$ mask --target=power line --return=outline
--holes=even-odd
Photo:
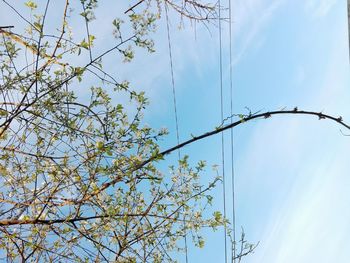
[[[174,76],[173,63],[172,50],[170,32],[168,9],[166,2],[165,5],[165,10],[166,18],[167,32],[168,46],[169,54],[170,68],[171,72],[172,92],[173,97],[174,113],[175,117],[176,133],[177,144],[180,144],[179,133],[179,126],[178,122],[177,105],[176,96],[175,83]],[[185,255],[186,263],[188,263],[188,253],[187,240],[187,236],[186,229],[185,231],[184,239],[185,245]],[[178,160],[179,162],[181,158],[181,154],[179,149],[178,152]],[[185,229],[185,219],[183,223]]]
[[[223,80],[222,59],[222,39],[221,18],[221,1],[219,0],[218,3],[219,8],[218,12],[219,24],[219,60],[220,66],[219,64],[220,72],[220,102],[221,118],[222,123],[224,119],[223,106]],[[223,186],[223,202],[224,218],[226,218],[226,193],[225,164],[225,160],[224,139],[224,134],[222,131],[221,136],[221,150],[222,164]],[[224,233],[225,255],[225,263],[227,263],[227,233],[226,226],[224,226]]]
[[[235,202],[235,181],[234,158],[234,133],[233,129],[230,130],[231,148],[231,165],[232,183],[231,188],[232,186],[232,215],[233,237],[233,252],[232,258],[233,258],[232,262],[236,262],[236,229]],[[229,61],[230,65],[229,69],[230,81],[230,105],[231,125],[233,122],[233,76],[232,53],[232,10],[231,1],[233,1],[234,0],[229,0]]]
[[[348,32],[349,48],[349,60],[350,58],[350,0],[348,0],[347,3],[347,9],[348,25]]]
[[[179,139],[179,133],[177,107],[176,95],[175,86],[174,74],[173,65],[172,48],[171,44],[170,29],[168,12],[168,8],[166,4],[165,5],[166,20],[167,28],[167,35],[168,41],[169,57],[171,73],[172,90],[173,96],[173,101],[175,118],[176,132],[177,143],[179,144],[180,140]],[[180,160],[180,151],[178,151],[178,157]]]

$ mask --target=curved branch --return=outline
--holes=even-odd
[[[221,127],[214,130],[192,138],[192,139],[186,141],[173,147],[161,152],[159,155],[164,156],[169,154],[174,151],[194,142],[211,136],[232,128],[249,121],[260,118],[265,118],[265,119],[269,118],[273,115],[291,114],[304,115],[310,115],[315,116],[319,118],[319,120],[324,119],[328,119],[336,122],[350,131],[350,125],[343,121],[342,117],[336,117],[320,112],[309,111],[299,110],[296,108],[293,110],[283,110],[267,112],[245,116],[238,121],[229,124]],[[152,160],[156,158],[151,158],[146,160],[143,165],[145,165],[152,161]]]
[[[350,125],[343,121],[342,117],[336,117],[320,112],[309,111],[299,110],[296,107],[292,110],[286,110],[270,111],[262,113],[256,114],[251,114],[243,116],[240,120],[218,128],[214,130],[192,138],[186,141],[152,156],[148,159],[144,161],[139,164],[135,164],[134,166],[130,168],[130,172],[134,172],[140,169],[153,161],[158,160],[171,153],[176,150],[180,149],[187,145],[191,144],[195,142],[214,135],[235,127],[252,120],[262,118],[266,119],[271,117],[273,115],[293,114],[300,115],[309,115],[318,117],[320,119],[328,119],[333,121],[344,127],[350,131]],[[100,193],[115,184],[122,180],[122,176],[118,176],[112,180],[103,184],[99,189],[82,199],[77,202],[83,202]]]
[[[224,131],[235,127],[252,120],[262,118],[267,119],[274,115],[292,114],[303,115],[309,115],[318,117],[319,120],[324,119],[329,119],[350,130],[350,125],[343,121],[342,117],[336,117],[320,112],[298,110],[296,107],[294,110],[285,110],[273,111],[256,114],[243,115],[241,119],[237,121],[218,128],[214,130],[195,137],[177,145],[152,156],[148,159],[141,163],[136,165],[130,169],[130,172],[134,172],[140,169],[149,163],[153,161],[158,160],[168,154],[185,146],[208,137],[215,135]],[[73,222],[82,220],[86,220],[96,218],[92,217],[90,218],[60,219],[56,220],[42,220],[38,219],[26,220],[1,220],[0,225],[4,226],[22,224],[47,224],[62,223]],[[102,192],[111,186],[118,182],[122,179],[119,175],[118,177],[104,184],[97,190],[81,199],[76,201],[77,203],[81,203],[86,201]]]

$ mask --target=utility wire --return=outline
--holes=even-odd
[[[219,26],[219,54],[220,82],[220,99],[221,117],[221,121],[225,120],[224,119],[223,106],[223,80],[222,59],[222,39],[221,18],[221,2],[222,1],[218,0],[218,5],[219,7],[218,14],[219,22],[218,20]],[[226,218],[226,191],[225,164],[225,160],[224,139],[224,134],[222,131],[221,136],[221,150],[222,164],[223,186],[223,202],[224,218]],[[227,233],[226,226],[224,226],[224,234],[225,256],[225,263],[227,263]]]
[[[349,48],[349,63],[350,61],[350,0],[347,0],[347,13],[348,21],[347,19],[348,23],[348,32]]]
[[[180,143],[179,134],[179,127],[178,120],[177,107],[176,94],[175,85],[174,74],[173,65],[172,48],[171,43],[169,19],[168,10],[167,4],[165,2],[165,12],[166,16],[167,34],[168,43],[169,57],[171,74],[172,90],[173,96],[174,114],[175,116],[176,134],[177,143],[179,144]],[[187,234],[185,230],[184,240],[185,246],[185,255],[186,263],[188,263],[188,255],[187,238]],[[179,149],[178,152],[178,160],[179,162],[181,158],[181,154]],[[183,223],[185,229],[185,219]]]
[[[167,28],[167,35],[168,41],[169,57],[171,73],[172,90],[173,96],[173,101],[175,118],[176,132],[177,143],[179,143],[179,133],[177,107],[176,94],[175,85],[174,74],[173,65],[172,50],[170,32],[169,17],[168,12],[168,8],[166,4],[165,5],[166,20]],[[180,159],[180,151],[178,151],[178,159]]]
[[[232,261],[235,263],[236,261],[236,229],[235,202],[235,180],[234,157],[234,133],[233,129],[230,129],[231,149],[231,165],[232,183],[231,188],[232,186],[232,216],[233,236]],[[233,1],[234,0],[229,0],[229,60],[230,66],[229,70],[230,80],[230,107],[231,121],[231,125],[233,122],[233,76],[232,53],[232,10],[231,1]]]

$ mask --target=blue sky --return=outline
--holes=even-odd
[[[350,240],[348,236],[350,216],[350,183],[348,153],[350,138],[342,135],[334,123],[307,117],[288,116],[256,121],[240,126],[235,131],[236,211],[237,227],[244,227],[249,242],[260,242],[254,254],[243,260],[248,263],[263,262],[275,263],[304,262],[347,262],[350,257]],[[350,123],[350,85],[346,0],[233,0],[233,58],[234,113],[245,113],[248,106],[252,111],[299,107],[300,109],[320,111],[341,116]],[[199,25],[195,28],[188,24],[181,30],[177,30],[178,20],[175,14],[171,14],[171,32],[181,141],[210,130],[220,124],[220,106],[218,29],[214,26],[209,29]],[[137,90],[145,90],[151,103],[145,114],[145,122],[155,127],[168,127],[171,133],[161,144],[163,149],[173,146],[176,142],[171,84],[165,22],[163,18],[155,36],[157,53],[151,55],[138,51],[134,62],[126,65],[118,63],[112,56],[108,62],[111,72],[118,72],[120,79],[128,79]],[[223,231],[213,233],[205,232],[207,246],[201,250],[190,246],[188,262],[224,262]],[[189,154],[193,163],[199,160],[207,160],[209,165],[221,164],[221,152],[220,135],[194,144],[182,150],[182,154]],[[92,30],[98,30],[96,46],[107,47],[110,40],[110,27],[101,27],[127,8],[128,3],[117,4],[113,13],[108,3],[102,4],[95,24],[91,25]],[[228,24],[223,22],[224,108],[225,116],[229,116],[230,108],[229,91]],[[215,192],[216,199],[214,209],[222,209],[222,194],[220,185]],[[230,145],[226,143],[227,185],[231,184],[229,159]],[[216,175],[209,169],[203,176],[203,184]],[[174,162],[177,155],[171,155],[166,164]],[[1,15],[4,24],[12,18]],[[229,133],[225,133],[225,140],[229,143]],[[85,32],[76,32],[78,38]],[[227,6],[229,2],[221,1]]]
[[[236,208],[237,227],[244,227],[248,240],[260,243],[253,256],[246,258],[245,262],[347,262],[350,257],[350,241],[348,237],[350,213],[348,207],[350,200],[348,193],[350,185],[348,156],[347,151],[350,145],[349,138],[342,136],[337,125],[311,118],[290,116],[258,121],[244,125],[235,130]],[[327,112],[343,116],[345,120],[350,118],[348,103],[350,98],[348,49],[346,11],[346,1],[237,1],[233,2],[234,12],[234,39],[233,43],[234,61],[234,112],[245,112],[244,107],[249,107],[252,111],[299,107],[304,109]],[[183,31],[172,31],[175,74],[180,125],[180,138],[189,138],[190,133],[197,134],[211,129],[220,122],[220,98],[218,62],[218,38],[216,29],[212,29],[210,33],[198,27],[194,37],[194,28],[187,26]],[[168,61],[165,37],[160,29],[158,45],[157,63],[165,63],[164,72],[156,70],[154,79],[149,87],[152,103],[146,118],[150,123],[169,127],[174,141],[164,142],[164,147],[174,142],[175,137],[169,69],[165,67]],[[207,234],[207,246],[204,250],[190,249],[190,262],[224,262],[223,238],[221,233]],[[186,147],[184,152],[189,154],[193,160],[206,159],[211,164],[220,164],[220,136]],[[229,116],[228,53],[228,25],[223,24],[224,68],[225,116]],[[216,206],[222,207],[221,193],[218,188]],[[225,150],[229,156],[229,144]],[[229,164],[226,168],[229,177]],[[225,138],[228,143],[228,132]]]

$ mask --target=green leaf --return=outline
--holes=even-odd
[[[8,112],[6,110],[0,109],[0,117],[4,117],[8,116]]]
[[[38,22],[34,22],[34,25],[37,30],[41,32],[42,30],[42,24]]]
[[[98,150],[102,150],[104,146],[104,143],[101,141],[97,141],[96,143],[96,147]]]
[[[93,43],[96,38],[94,35],[89,35],[89,45],[92,46],[93,46]]]
[[[35,2],[28,0],[30,1],[25,2],[25,5],[28,7],[33,10],[37,8],[37,4]]]
[[[215,221],[220,222],[222,219],[222,215],[220,211],[216,211],[213,213]]]
[[[85,41],[87,40],[83,39],[81,43],[80,42],[79,46],[82,47],[86,49],[89,49],[89,43]]]
[[[199,239],[198,242],[198,246],[199,248],[203,248],[205,244],[205,243],[204,239]]]

